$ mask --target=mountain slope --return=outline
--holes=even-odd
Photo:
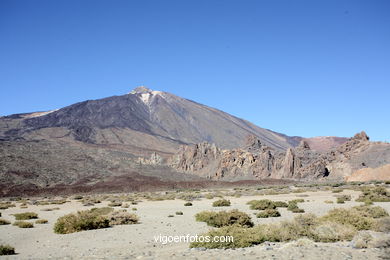
[[[57,127],[69,129],[76,140],[88,143],[102,143],[102,131],[108,129],[125,129],[143,133],[180,144],[193,144],[205,141],[214,143],[223,148],[236,148],[242,145],[246,135],[256,135],[262,142],[270,147],[280,150],[285,150],[294,145],[297,141],[286,136],[256,126],[249,122],[223,112],[165,92],[153,91],[144,87],[139,87],[126,95],[86,101],[74,104],[69,106],[46,114],[24,118],[19,126],[3,132],[3,138],[12,136],[19,137],[40,129]],[[117,132],[118,139],[126,140],[130,133],[128,130],[124,136]]]

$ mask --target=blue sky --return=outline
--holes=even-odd
[[[373,140],[390,141],[390,1],[328,0],[320,1],[262,0],[189,0],[171,1],[129,0],[125,1],[73,0],[40,1],[0,0],[0,115],[55,109],[80,101],[124,94],[141,84],[153,89],[166,91],[222,110],[250,121],[262,127],[290,135],[309,136],[335,135],[350,136],[364,129]]]

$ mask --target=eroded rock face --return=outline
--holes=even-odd
[[[377,167],[384,163],[390,163],[390,144],[382,143],[371,143],[365,131],[357,134],[352,138],[335,149],[327,153],[321,153],[311,150],[309,144],[303,139],[297,148],[290,148],[285,152],[276,151],[273,149],[264,145],[254,135],[247,138],[245,146],[241,149],[223,150],[218,149],[215,145],[206,143],[199,144],[192,146],[183,146],[181,150],[176,154],[170,162],[170,166],[180,171],[193,173],[213,179],[246,179],[250,178],[257,179],[267,178],[286,179],[313,179],[324,178],[343,179],[359,169],[366,167]]]

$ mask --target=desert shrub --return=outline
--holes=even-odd
[[[286,208],[288,207],[288,203],[287,202],[279,201],[273,201],[273,205],[274,204],[276,208],[282,207]]]
[[[76,195],[72,198],[75,200],[79,200],[83,199],[83,196],[79,195]]]
[[[276,205],[270,200],[266,199],[262,200],[253,200],[248,202],[247,204],[250,205],[250,209],[255,210],[276,209]]]
[[[225,199],[221,199],[221,200],[214,201],[212,205],[214,207],[223,207],[230,206],[231,204],[231,202],[230,201]]]
[[[48,222],[48,220],[44,219],[39,219],[34,222],[37,224],[47,224]]]
[[[248,214],[241,212],[237,210],[233,210],[226,212],[227,211],[216,212],[208,211],[204,211],[196,214],[195,217],[197,221],[202,222],[206,222],[208,226],[218,227],[236,225],[244,227],[252,227],[253,223],[250,218]]]
[[[377,186],[379,187],[365,187],[362,189],[362,193],[358,198],[356,201],[360,202],[364,202],[368,200],[374,202],[389,202],[390,200],[390,193],[386,188],[382,186]]]
[[[275,209],[266,209],[256,214],[256,217],[259,218],[264,218],[275,217],[279,217],[281,216],[279,211]]]
[[[110,207],[118,207],[122,206],[122,202],[111,202],[107,205]]]
[[[0,255],[14,255],[15,253],[15,249],[12,247],[8,245],[5,245],[1,244],[0,247]]]
[[[374,219],[372,218],[362,216],[361,213],[354,209],[345,209],[337,208],[339,209],[334,209],[330,211],[324,216],[321,219],[322,221],[327,222],[334,222],[345,225],[349,225],[354,227],[358,230],[367,230],[373,228],[375,223]]]
[[[100,209],[80,211],[79,212],[66,215],[62,217],[58,218],[54,226],[54,232],[60,234],[65,234],[83,231],[85,230],[89,230],[109,227],[109,220],[107,217],[100,214]]]
[[[346,200],[347,201],[351,201],[351,196],[349,195],[342,195],[337,197],[337,201],[335,201],[339,204],[344,204]]]
[[[137,208],[132,208],[132,211],[137,211]]]
[[[227,226],[229,227],[224,227],[217,229],[212,230],[205,234],[206,235],[211,237],[220,236],[218,237],[225,236],[223,237],[229,236],[233,237],[233,241],[226,241],[215,243],[217,242],[199,242],[201,241],[191,243],[190,246],[192,248],[202,247],[203,248],[238,248],[247,247],[261,243],[257,241],[260,240],[259,239],[254,228],[245,228],[238,226]]]
[[[324,202],[324,203],[328,204],[332,204],[335,203],[331,200],[327,200],[325,201]]]
[[[124,203],[123,205],[122,203],[122,208],[129,208],[130,205],[126,203]]]
[[[288,210],[294,213],[303,213],[306,212],[302,209],[298,207],[298,203],[303,202],[303,200],[291,200],[293,201],[289,201],[287,209]]]
[[[175,216],[171,214],[167,216],[169,217],[170,218],[174,217]]]
[[[10,202],[0,202],[0,209],[7,209],[11,207],[15,207],[16,205]]]
[[[187,202],[183,205],[186,206],[192,206],[194,205],[190,202]]]
[[[183,212],[179,211],[178,211],[174,214],[179,215],[183,215]]]
[[[4,219],[0,218],[0,225],[6,225],[10,224],[10,222]]]
[[[326,222],[314,227],[311,231],[311,235],[310,236],[314,241],[319,242],[327,242],[346,241],[350,241],[356,233],[356,231],[352,226],[339,224],[340,223],[330,222]]]
[[[376,218],[388,217],[389,215],[386,210],[382,208],[379,206],[372,206],[362,205],[360,206],[356,206],[351,209],[353,209],[357,211],[361,214],[361,216],[367,217]]]
[[[32,212],[24,212],[26,213],[22,213],[14,214],[16,220],[22,220],[37,219],[38,217],[38,215],[36,213]]]
[[[334,189],[333,188],[332,193],[340,193],[344,190],[342,189]]]
[[[296,240],[306,237],[318,242],[332,242],[344,240],[350,241],[356,233],[356,229],[351,225],[347,224],[347,225],[335,222],[324,221],[312,214],[302,214],[289,221],[284,221],[276,223],[265,224],[247,228],[235,225],[212,230],[205,234],[209,236],[233,236],[235,241],[225,241],[217,243],[199,242],[191,243],[190,247],[221,248],[228,248],[247,247],[265,242],[265,241],[274,242],[280,242]]]
[[[18,226],[20,228],[32,228],[34,227],[33,223],[32,223],[25,221],[16,221],[12,224],[15,226]]]
[[[126,212],[127,211],[113,211],[107,216],[110,225],[120,225],[137,224],[139,220],[138,216],[134,214]]]

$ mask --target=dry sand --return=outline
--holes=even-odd
[[[163,245],[155,242],[154,236],[165,235],[199,235],[210,229],[205,223],[195,221],[195,214],[204,210],[221,210],[238,209],[251,215],[253,220],[257,224],[293,218],[294,214],[284,208],[280,209],[282,217],[265,219],[257,219],[246,203],[254,199],[267,199],[287,201],[296,198],[303,198],[306,202],[298,204],[307,212],[322,215],[331,209],[338,207],[344,207],[348,208],[360,204],[353,201],[358,197],[358,192],[347,190],[340,194],[351,194],[353,199],[343,204],[325,204],[324,200],[331,200],[336,201],[335,194],[330,191],[311,192],[295,194],[269,195],[265,196],[225,197],[233,202],[230,207],[214,208],[211,205],[214,200],[203,199],[199,201],[194,201],[192,207],[184,207],[184,200],[150,201],[145,201],[133,206],[139,209],[135,212],[140,218],[140,224],[115,226],[110,228],[61,235],[53,233],[53,226],[57,218],[66,214],[90,208],[107,206],[108,201],[89,207],[82,206],[81,202],[73,201],[62,205],[30,206],[26,209],[21,209],[17,203],[17,207],[1,210],[3,218],[13,222],[14,218],[12,214],[32,211],[38,213],[39,217],[48,220],[48,224],[37,224],[31,229],[24,229],[10,225],[0,226],[0,244],[9,244],[16,249],[17,255],[0,257],[0,259],[120,259],[236,259],[349,259],[379,259],[386,256],[386,252],[378,249],[353,249],[348,242],[330,243],[266,243],[252,247],[239,249],[219,250],[190,249],[188,243],[175,243]],[[390,203],[374,203],[381,206],[390,212]],[[40,209],[57,207],[61,210],[49,211],[42,211]],[[181,216],[175,215],[175,211],[181,211],[185,214]],[[130,205],[128,211],[133,212]],[[300,197],[304,194],[309,197]],[[168,218],[171,213],[174,217]]]

